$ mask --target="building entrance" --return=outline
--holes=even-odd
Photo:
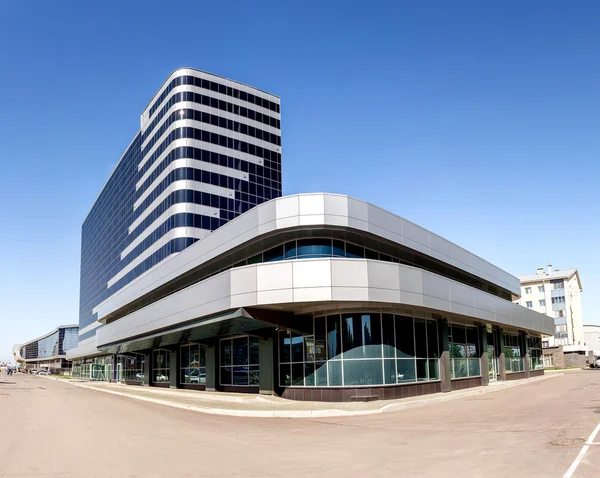
[[[497,380],[498,372],[498,361],[495,356],[494,349],[494,345],[488,345],[487,355],[488,353],[489,381],[491,382]]]

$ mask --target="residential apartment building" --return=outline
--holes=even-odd
[[[549,350],[545,354],[545,366],[558,366],[583,365],[586,361],[580,357],[565,358],[563,354],[571,354],[584,356],[586,352],[581,300],[582,287],[580,277],[577,269],[553,270],[552,265],[548,264],[546,270],[542,267],[538,268],[535,274],[518,276],[521,282],[521,297],[516,302],[525,307],[547,315],[554,319],[554,335],[543,338],[543,347]]]

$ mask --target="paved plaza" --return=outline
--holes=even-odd
[[[579,455],[573,478],[596,477],[600,468],[600,445],[583,446],[600,421],[600,370],[566,372],[561,376],[493,392],[423,405],[390,413],[349,417],[315,418],[246,418],[205,414],[90,390],[71,383],[18,374],[0,377],[0,476],[93,477],[234,476],[304,476],[316,473],[329,476],[504,477],[514,476],[563,477]]]

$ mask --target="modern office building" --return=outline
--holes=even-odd
[[[89,350],[97,356],[74,357],[74,367],[84,376],[150,386],[276,394],[291,399],[336,401],[396,398],[485,385],[491,380],[512,380],[542,374],[541,335],[553,333],[553,319],[512,302],[520,293],[519,280],[475,255],[406,220],[361,200],[339,195],[319,193],[283,197],[260,204],[136,278],[97,304],[92,311],[99,324]]]
[[[582,286],[579,274],[577,269],[560,270],[553,270],[552,265],[548,264],[546,270],[542,267],[538,268],[535,274],[519,276],[521,283],[521,296],[517,301],[520,305],[552,317],[554,321],[554,330],[551,335],[543,339],[545,366],[550,367],[562,367],[572,365],[585,365],[587,349],[585,343],[581,301]]]
[[[79,347],[70,351],[75,375],[94,380],[112,380],[137,385],[276,394],[293,399],[342,400],[401,397],[480,385],[496,379],[510,380],[542,373],[541,333],[552,333],[552,319],[512,303],[519,294],[519,280],[467,251],[403,219],[360,200],[332,194],[306,194],[281,198],[280,102],[277,97],[239,83],[191,69],[175,70],[142,113],[141,127],[96,200],[82,227],[82,246]]]
[[[78,341],[78,325],[63,325],[40,337],[19,345],[13,346],[13,354],[16,362],[22,367],[29,369],[46,369],[52,373],[68,373],[71,369],[71,362],[66,358],[67,351],[71,350],[77,347]]]
[[[82,225],[81,266],[80,277],[79,346],[70,356],[87,357],[95,354],[94,340],[99,324],[94,308],[163,261],[169,260],[189,246],[208,237],[215,229],[260,203],[281,196],[281,160],[280,101],[276,96],[234,81],[192,69],[178,69],[170,75],[142,112],[140,127],[97,198]]]

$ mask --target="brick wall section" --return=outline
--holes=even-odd
[[[552,347],[543,349],[543,355],[550,355],[553,357],[552,366],[558,368],[565,368],[565,359],[564,354],[562,350],[562,346],[557,347]]]
[[[586,360],[589,358],[585,355],[581,355],[576,353],[565,353],[564,356],[565,367],[586,367]]]
[[[581,355],[575,352],[569,353],[570,352],[564,353],[562,345],[557,347],[551,347],[543,349],[543,353],[545,356],[550,355],[553,357],[553,367],[556,368],[579,367],[585,367],[588,359],[588,355]]]

